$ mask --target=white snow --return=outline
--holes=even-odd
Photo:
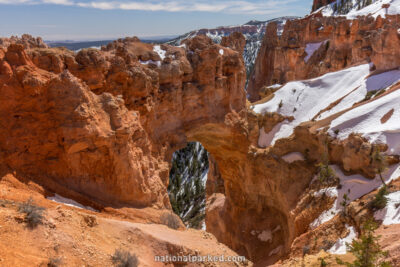
[[[324,188],[318,191],[313,194],[315,197],[319,197],[323,195],[324,194],[325,194],[329,197],[334,198],[332,197],[336,197],[338,196],[337,192],[338,194],[336,187],[327,187],[329,188]]]
[[[219,52],[220,55],[224,55],[224,50],[222,49],[220,49]]]
[[[261,147],[267,147],[272,144],[273,144],[275,136],[280,131],[282,126],[286,124],[288,121],[286,120],[282,122],[275,125],[271,131],[265,134],[264,127],[261,128],[259,137],[258,144]]]
[[[330,220],[344,208],[340,205],[341,201],[342,203],[345,193],[349,199],[348,202],[350,202],[363,196],[382,186],[381,182],[378,175],[373,179],[368,179],[358,174],[347,176],[341,171],[339,167],[335,165],[331,165],[331,167],[334,171],[336,175],[340,180],[341,185],[342,185],[341,189],[333,188],[326,189],[327,195],[329,191],[330,196],[337,196],[335,201],[332,207],[328,210],[320,214],[320,216],[311,223],[310,226],[313,229],[326,222]],[[391,181],[400,177],[400,165],[393,165],[385,171],[382,175],[386,183],[388,183]],[[318,192],[317,194],[322,194]]]
[[[383,225],[385,225],[400,224],[400,191],[396,191],[387,195],[388,202],[385,208],[377,211],[375,212],[374,217],[377,220],[381,220]]]
[[[343,97],[354,89],[362,82],[364,77],[369,74],[369,65],[366,64],[346,69],[336,72],[329,73],[314,79],[290,82],[285,85],[274,93],[274,97],[267,102],[253,106],[253,109],[256,113],[277,112],[285,116],[294,116],[294,120],[290,122],[288,121],[279,124],[279,129],[274,128],[275,132],[271,132],[273,135],[271,142],[264,143],[259,141],[260,145],[264,145],[274,144],[277,139],[289,137],[293,133],[293,129],[302,122],[311,120],[316,114],[327,107],[333,102]],[[282,107],[279,109],[279,104],[282,100]]]
[[[322,11],[323,16],[346,16],[347,19],[355,19],[359,16],[365,16],[370,15],[375,18],[379,16],[384,18],[387,14],[391,15],[400,14],[400,0],[381,0],[375,1],[371,4],[359,10],[358,9],[357,1],[353,0],[353,7],[350,12],[345,15],[340,15],[335,13],[333,8],[335,4],[339,4],[341,0],[337,0],[337,1],[325,6],[314,12],[314,13]],[[389,8],[381,8],[385,4],[390,4]]]
[[[161,66],[161,62],[159,61],[155,61],[151,60],[145,61],[140,60],[140,63],[144,65],[153,64],[157,65],[159,67]]]
[[[161,60],[165,60],[164,59],[166,55],[166,51],[160,48],[162,47],[160,45],[156,45],[153,47],[153,51],[158,53],[159,57],[160,55]]]
[[[98,212],[98,211],[89,206],[85,206],[71,199],[66,198],[61,196],[57,194],[54,195],[56,196],[46,198],[48,199],[58,203],[73,207],[81,209],[85,209],[93,211]]]
[[[92,46],[88,48],[99,50],[101,50],[101,46]],[[79,52],[83,49],[85,48],[81,48],[74,51],[77,53]]]
[[[309,62],[308,61],[314,53],[316,51],[320,48],[320,46],[326,42],[327,41],[322,41],[324,42],[312,43],[307,43],[306,46],[305,51],[307,54],[305,58],[304,59],[305,62]]]
[[[280,84],[274,84],[269,86],[268,87],[268,88],[272,88],[275,89],[283,86]]]
[[[347,249],[346,248],[346,243],[349,244],[351,244],[354,239],[355,239],[357,235],[355,230],[353,226],[350,226],[346,224],[346,228],[349,230],[349,234],[345,237],[344,238],[340,238],[327,252],[331,253],[332,254],[346,254]]]
[[[305,160],[303,154],[299,152],[293,152],[289,153],[283,156],[282,157],[283,160],[289,163],[291,163],[295,161],[303,161]]]
[[[393,154],[400,154],[400,108],[398,104],[400,100],[400,90],[397,90],[368,103],[353,109],[343,114],[331,122],[329,133],[334,136],[334,130],[340,130],[336,138],[345,139],[352,133],[358,133],[369,140],[372,143],[385,143],[389,146],[388,153]],[[380,120],[387,114],[389,114],[393,109],[393,114],[385,121]],[[396,75],[400,75],[398,70]]]
[[[395,70],[375,75],[369,77],[370,73],[370,68],[369,64],[361,65],[334,72],[309,80],[289,82],[274,93],[274,97],[270,101],[253,106],[253,110],[257,113],[277,112],[285,116],[294,116],[294,120],[290,122],[287,120],[275,126],[271,132],[266,134],[260,131],[259,146],[264,147],[274,144],[277,139],[289,137],[293,133],[293,129],[301,123],[310,120],[323,110],[328,108],[332,103],[337,102],[334,106],[319,115],[317,119],[322,119],[340,111],[351,107],[356,103],[364,99],[368,91],[377,90],[384,88],[391,85],[400,80],[400,70]],[[361,112],[348,112],[352,114],[364,114]],[[278,107],[282,100],[282,108]]]

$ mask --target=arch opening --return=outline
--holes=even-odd
[[[201,229],[205,230],[206,186],[209,168],[209,154],[200,142],[189,142],[186,147],[183,148],[174,152],[172,157],[171,166],[169,177],[168,194],[173,211],[181,218],[185,225],[189,228]]]

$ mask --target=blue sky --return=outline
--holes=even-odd
[[[241,24],[253,19],[265,20],[287,15],[295,15],[302,16],[310,12],[312,0],[174,0],[115,0],[111,1],[99,0],[0,0],[0,36],[20,35],[26,32],[35,36],[41,36],[46,40],[90,40],[111,39],[128,36],[149,37],[153,36],[176,35],[200,28],[206,28],[220,26]]]

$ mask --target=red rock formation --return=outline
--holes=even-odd
[[[160,45],[165,52],[165,58],[161,60],[162,53],[155,53],[152,45],[140,43],[135,39],[120,40],[100,50],[86,49],[76,54],[62,49],[35,49],[25,50],[22,45],[11,45],[0,54],[1,77],[0,90],[0,109],[4,116],[0,133],[1,163],[9,170],[15,171],[18,177],[32,180],[57,193],[60,187],[79,193],[104,206],[121,207],[157,207],[163,209],[171,207],[166,192],[168,180],[169,162],[173,152],[189,141],[200,141],[213,156],[218,167],[220,176],[217,192],[222,192],[224,200],[217,205],[214,214],[222,214],[222,218],[211,214],[207,222],[209,229],[218,239],[242,254],[260,262],[274,262],[285,253],[294,237],[293,217],[288,212],[294,207],[301,190],[306,187],[312,174],[305,167],[301,173],[294,168],[282,168],[274,154],[254,150],[251,146],[256,143],[259,131],[257,118],[247,113],[244,93],[245,72],[242,58],[239,52],[213,43],[205,35],[186,41],[185,48]],[[279,228],[272,239],[265,241],[253,233]],[[238,50],[242,50],[243,37],[231,38],[223,41]],[[266,258],[265,253],[282,246],[279,252]]]
[[[282,36],[278,37],[276,33],[276,24],[270,23],[267,27],[266,34],[255,65],[254,71],[250,78],[248,89],[251,102],[259,99],[258,92],[263,86],[278,83],[282,84],[294,80],[306,79],[316,77],[326,73],[339,70],[349,66],[356,65],[366,62],[372,62],[377,70],[387,70],[400,66],[400,59],[398,52],[400,46],[398,29],[400,25],[400,15],[387,16],[384,20],[380,16],[376,20],[372,17],[361,17],[356,20],[347,20],[343,17],[322,17],[318,14],[303,19],[288,21],[285,26]],[[308,55],[305,50],[307,44],[323,42],[319,48],[312,54],[307,62],[304,58]]]
[[[9,38],[0,38],[0,47],[7,47],[11,44],[20,44],[24,46],[24,48],[28,49],[33,48],[48,48],[48,46],[43,42],[42,38],[39,37],[35,38],[30,35],[24,33],[21,37],[13,36]]]
[[[33,49],[25,51],[22,45],[11,44],[1,59],[1,109],[5,116],[3,121],[7,122],[1,130],[1,147],[4,163],[14,170],[37,179],[53,179],[69,188],[85,194],[103,203],[126,204],[137,206],[149,206],[170,207],[165,189],[168,179],[168,164],[164,160],[169,159],[173,151],[186,142],[185,129],[204,123],[223,120],[224,115],[231,110],[240,109],[244,102],[243,84],[245,79],[242,60],[239,53],[213,44],[208,38],[199,37],[187,42],[187,49],[164,46],[166,56],[163,62],[151,45],[144,44],[135,39],[128,39],[111,44],[103,51],[88,49],[75,54],[69,51],[57,49]],[[224,56],[219,53],[220,48],[225,51]]]
[[[51,192],[57,192],[62,188],[81,194],[102,207],[110,207],[126,211],[122,207],[170,209],[167,193],[169,163],[173,152],[190,141],[200,141],[212,155],[211,170],[215,170],[209,181],[216,184],[208,189],[207,229],[222,242],[261,265],[273,263],[289,254],[294,239],[306,231],[307,225],[318,215],[319,209],[311,210],[299,205],[315,173],[315,164],[325,149],[326,134],[313,131],[317,127],[316,122],[301,125],[289,139],[277,141],[274,147],[258,148],[257,144],[260,128],[268,129],[283,118],[279,116],[262,117],[247,110],[244,87],[245,71],[241,54],[243,37],[227,38],[223,43],[237,50],[214,44],[204,35],[186,41],[184,47],[156,46],[141,43],[135,38],[116,41],[101,50],[85,49],[76,54],[64,49],[46,48],[25,49],[22,45],[14,44],[0,50],[0,112],[4,114],[0,129],[0,167],[16,173],[16,177],[25,181],[33,180]],[[331,158],[350,172],[367,172],[365,157],[369,150],[356,148],[365,145],[364,140],[354,138],[345,145],[332,143]],[[309,160],[289,163],[280,157],[293,151],[309,153]]]

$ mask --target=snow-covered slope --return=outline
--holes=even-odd
[[[400,100],[400,90],[397,90],[368,103],[355,108],[343,114],[331,122],[331,126],[329,131],[333,136],[335,131],[338,131],[337,138],[341,139],[345,139],[352,133],[358,133],[367,138],[372,143],[384,143],[388,145],[390,154],[400,154],[400,108],[399,104]],[[395,74],[399,79],[400,75],[400,70]]]
[[[227,36],[234,32],[240,32],[245,35],[246,40],[246,44],[244,54],[243,56],[245,61],[246,69],[248,74],[252,71],[258,52],[261,46],[263,37],[265,33],[266,25],[271,22],[276,22],[278,25],[278,35],[280,35],[287,20],[295,19],[299,17],[286,16],[288,17],[282,17],[266,21],[259,21],[253,20],[246,23],[242,25],[234,26],[219,27],[212,29],[203,29],[197,30],[187,33],[172,40],[167,42],[168,43],[174,45],[180,45],[182,41],[193,37],[199,35],[203,34],[208,36],[216,43],[221,43],[222,37]]]
[[[281,88],[275,92],[272,99],[264,103],[253,106],[253,110],[257,113],[276,112],[288,117],[293,116],[294,120],[290,122],[286,120],[275,127],[271,132],[265,134],[262,128],[258,145],[265,147],[274,144],[277,139],[289,137],[293,133],[293,129],[301,123],[306,121],[323,119],[340,111],[345,110],[351,107],[355,104],[365,99],[367,95],[371,97],[376,94],[381,90],[386,89],[400,80],[400,70],[394,70],[374,75],[371,75],[369,64],[365,64],[330,73],[310,80],[289,82]],[[400,100],[400,93],[393,93],[379,101],[375,102],[359,107],[360,110],[352,110],[340,117],[331,124],[333,131],[339,128],[341,136],[346,137],[352,131],[360,131],[371,132],[364,124],[368,125],[372,121],[366,120],[366,111],[373,112],[374,116],[379,117],[378,123],[380,119],[388,110],[389,105],[379,104],[389,98],[393,100],[392,105]],[[392,128],[392,122],[388,121],[386,125],[378,125],[377,131]],[[354,124],[348,123],[344,122],[349,120]],[[377,106],[382,106],[381,110]],[[357,115],[361,118],[356,119]]]
[[[367,1],[351,0],[337,0],[328,5],[322,7],[313,13],[321,12],[325,16],[345,16],[349,19],[355,19],[359,16],[365,16],[370,15],[375,18],[379,16],[384,17],[388,14],[391,15],[400,14],[400,0],[371,0]]]

